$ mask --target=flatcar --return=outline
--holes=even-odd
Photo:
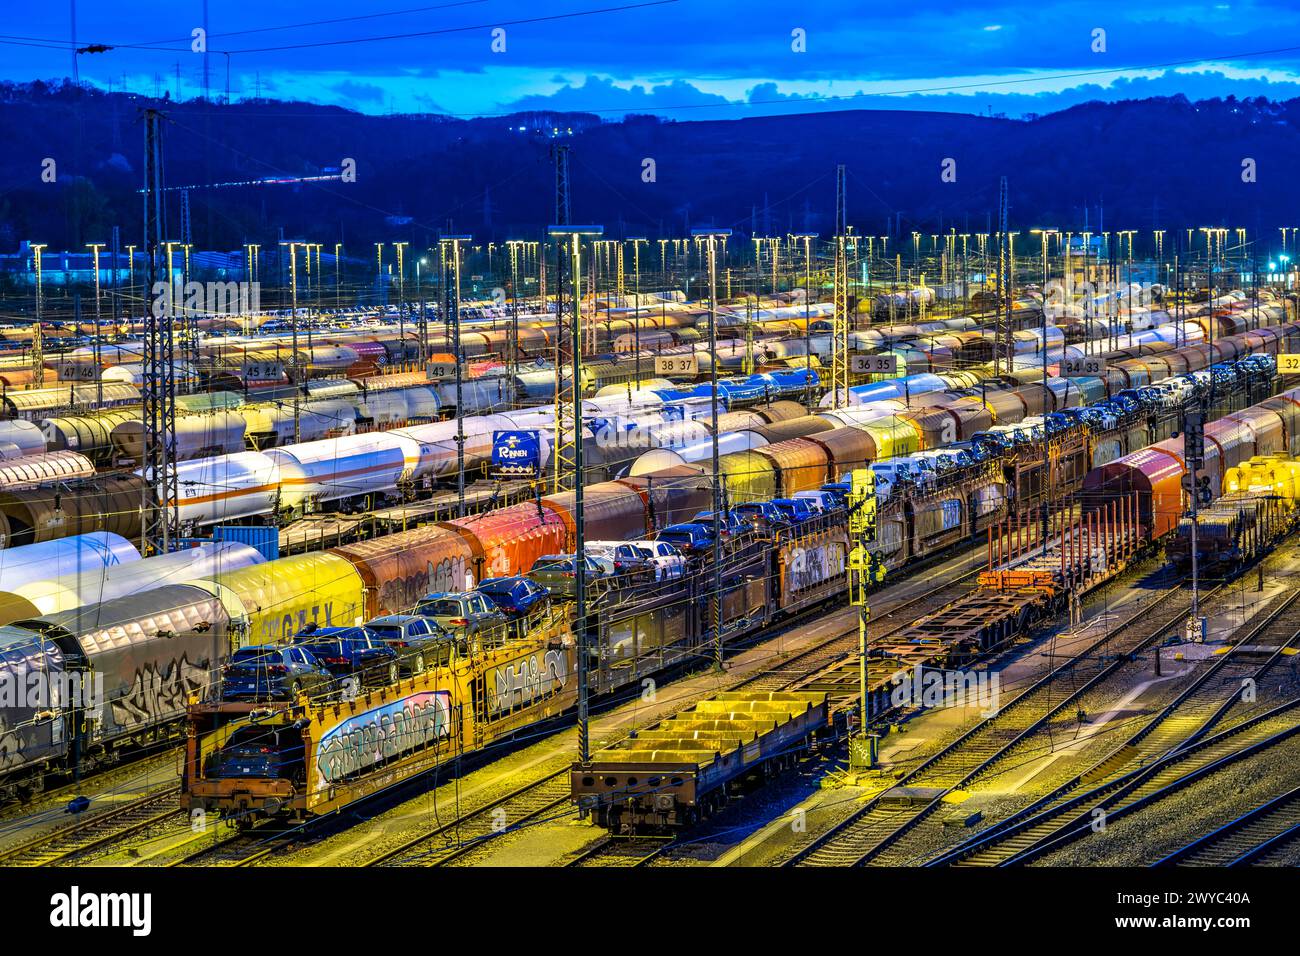
[[[661,832],[689,826],[720,812],[732,797],[794,766],[822,738],[829,737],[832,731],[826,692],[723,692],[593,754],[589,763],[574,763],[570,772],[573,801],[584,815],[590,815],[598,825],[617,833]]]

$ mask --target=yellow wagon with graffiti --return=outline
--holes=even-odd
[[[474,752],[518,730],[562,713],[576,702],[575,649],[567,623],[559,620],[520,639],[486,651],[455,641],[449,663],[347,700],[264,705],[196,704],[191,707],[184,773],[183,804],[246,825],[266,816],[306,817],[329,813],[462,754]]]

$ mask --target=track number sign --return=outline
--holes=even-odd
[[[1104,358],[1097,356],[1088,356],[1064,360],[1061,364],[1061,376],[1066,377],[1076,377],[1095,376],[1103,374],[1106,368],[1106,363]]]
[[[895,374],[897,370],[897,356],[891,354],[887,355],[871,354],[873,355],[854,355],[850,357],[850,370],[855,373],[862,374]]]
[[[655,375],[660,376],[689,375],[698,375],[698,357],[694,354],[687,355],[660,355],[655,357]]]

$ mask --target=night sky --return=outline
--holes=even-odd
[[[233,99],[257,95],[340,105],[366,112],[439,112],[467,116],[535,109],[585,110],[616,118],[628,112],[654,112],[680,119],[709,119],[845,108],[898,108],[1005,114],[1045,113],[1080,102],[1164,95],[1300,97],[1300,11],[1294,2],[1192,4],[1146,0],[1141,3],[1041,0],[980,5],[944,0],[915,4],[812,3],[595,0],[469,0],[418,5],[402,0],[257,3],[209,0],[207,66],[213,96],[225,95],[227,66]],[[191,31],[204,23],[202,2],[140,3],[76,1],[76,45],[110,44],[116,49],[77,56],[81,80],[100,86],[191,98],[202,93],[204,56],[191,51]],[[73,48],[69,3],[9,5],[0,31],[0,80],[58,79],[72,74]]]

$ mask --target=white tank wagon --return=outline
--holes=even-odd
[[[43,454],[47,449],[46,435],[40,424],[19,420],[0,420],[0,458],[8,459],[29,455]]]
[[[373,393],[362,399],[358,406],[358,421],[371,428],[383,429],[402,426],[410,419],[408,402],[405,392],[400,390],[393,390]]]
[[[301,494],[296,486],[281,488],[279,465],[265,453],[248,451],[181,462],[176,465],[178,518],[182,525],[200,526],[270,514],[280,510],[289,510],[301,504]],[[152,479],[151,470],[137,472],[148,480]],[[155,481],[156,493],[160,498],[164,489]]]
[[[12,592],[16,588],[33,581],[74,574],[94,574],[106,567],[139,561],[141,556],[137,548],[124,538],[111,532],[93,532],[88,534],[73,536],[0,550],[0,591]]]
[[[665,447],[655,448],[639,456],[629,471],[630,478],[648,475],[670,467],[690,464],[712,458],[713,443],[711,436],[679,447]],[[748,451],[767,445],[768,439],[754,430],[744,429],[719,435],[718,442],[719,455]]]
[[[250,546],[234,542],[206,542],[195,547],[121,564],[110,565],[83,573],[47,578],[16,586],[11,593],[28,602],[43,614],[66,611],[199,578],[221,579],[223,574],[266,561],[262,554]]]
[[[258,449],[284,446],[294,442],[294,413],[292,399],[244,406],[239,411],[246,424],[246,434],[249,444]],[[300,441],[307,441],[356,432],[357,406],[344,398],[301,401],[299,406],[298,427]]]
[[[146,353],[144,342],[139,340],[127,340],[114,343],[102,343],[98,346],[81,346],[68,353],[68,360],[77,363],[92,363],[97,361],[103,366],[143,363]]]
[[[400,442],[392,439],[389,434],[381,432],[347,436],[268,449],[264,454],[278,466],[278,481],[283,494],[295,500],[294,508],[394,490],[409,474],[406,455]]]
[[[399,393],[407,405],[407,422],[433,421],[438,419],[442,404],[435,388],[424,386],[416,386],[401,389]]]
[[[220,410],[215,412],[180,415],[176,419],[176,436],[175,455],[177,461],[245,451],[246,422],[240,410]],[[116,450],[118,463],[138,466],[145,460],[147,453],[146,430],[143,421],[132,419],[113,426],[110,438]]]
[[[107,366],[99,377],[105,383],[123,383],[131,385],[138,389],[143,388],[145,372],[143,363],[134,362]],[[174,378],[178,385],[198,381],[198,374],[194,367],[187,362],[175,361],[172,364]]]
[[[461,387],[461,414],[473,415],[511,408],[515,403],[515,381],[506,374],[463,379]],[[436,384],[436,391],[441,408],[456,408],[457,398],[455,381],[447,381]]]

